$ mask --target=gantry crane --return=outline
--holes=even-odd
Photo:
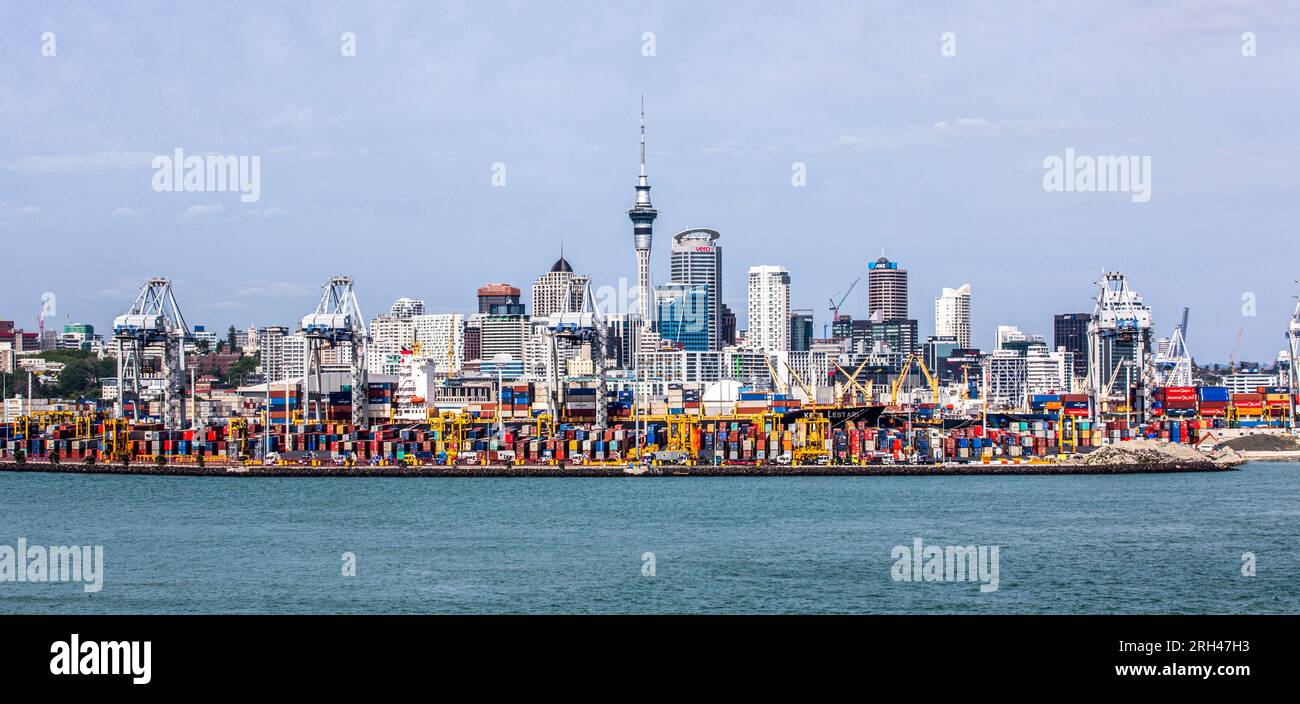
[[[307,340],[307,350],[303,372],[303,409],[307,410],[310,397],[310,379],[313,368],[317,378],[317,390],[320,392],[321,350],[327,343],[331,347],[350,347],[352,414],[352,424],[363,425],[367,422],[368,382],[367,357],[369,338],[362,313],[356,298],[352,278],[348,276],[334,276],[323,286],[324,292],[316,310],[301,320],[302,331]],[[317,421],[320,421],[320,405],[317,409]],[[291,378],[291,374],[286,373],[286,378]]]
[[[1153,363],[1158,375],[1158,382],[1160,386],[1192,386],[1193,379],[1192,359],[1186,345],[1186,328],[1189,310],[1184,306],[1182,321],[1175,329],[1169,340],[1167,349],[1161,354],[1157,356]]]
[[[548,317],[546,328],[548,347],[548,411],[554,419],[561,417],[560,410],[564,403],[564,392],[559,371],[558,341],[563,340],[589,344],[594,375],[597,383],[595,404],[596,408],[596,427],[602,429],[607,425],[608,412],[606,399],[607,385],[606,375],[607,325],[596,307],[589,280],[583,298],[583,310],[578,312],[557,312]]]
[[[159,368],[149,375],[151,379],[162,379],[162,385],[149,390],[153,394],[160,395],[163,402],[165,427],[170,430],[182,429],[186,422],[182,399],[185,368],[185,347],[193,338],[173,293],[170,279],[158,277],[146,281],[128,312],[114,319],[113,336],[117,349],[117,396],[115,404],[115,418],[123,418],[127,391],[137,403],[141,397],[142,379],[146,374],[145,361],[156,357],[161,361]]]
[[[1131,370],[1139,407],[1138,422],[1145,422],[1145,389],[1153,371],[1148,358],[1150,350],[1152,319],[1150,308],[1143,303],[1141,295],[1131,289],[1124,274],[1120,272],[1104,272],[1101,279],[1096,282],[1099,288],[1094,313],[1087,326],[1089,387],[1094,396],[1096,409],[1109,398],[1111,385],[1107,381],[1114,378],[1119,367],[1126,362]],[[1130,389],[1125,389],[1124,398],[1130,398]]]
[[[1289,389],[1292,425],[1296,422],[1297,411],[1296,398],[1297,393],[1300,389],[1300,365],[1297,361],[1300,356],[1300,300],[1298,300],[1286,332],[1289,353],[1287,377]]]

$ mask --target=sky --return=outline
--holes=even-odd
[[[527,290],[560,253],[599,287],[636,280],[631,227],[641,96],[647,112],[647,162],[657,219],[652,279],[667,281],[670,235],[693,226],[719,230],[724,253],[723,299],[745,323],[745,271],[752,265],[779,264],[791,271],[793,307],[814,309],[819,336],[830,306],[860,276],[842,311],[866,316],[866,264],[883,253],[910,271],[910,309],[924,336],[933,333],[933,299],[943,288],[971,283],[974,344],[988,349],[1000,323],[1051,336],[1053,313],[1090,310],[1100,272],[1122,270],[1153,309],[1158,334],[1167,335],[1188,305],[1188,345],[1199,362],[1227,361],[1240,328],[1242,359],[1273,358],[1300,291],[1298,92],[1300,5],[1265,2],[745,2],[535,2],[484,2],[335,3],[0,2],[0,317],[34,330],[45,292],[56,295],[51,325],[84,321],[106,330],[149,276],[169,276],[190,326],[291,324],[316,308],[322,283],[335,274],[353,275],[362,311],[371,318],[402,296],[424,299],[430,312],[473,312],[477,286],[503,280]],[[260,198],[243,203],[239,193],[156,191],[153,158],[184,153],[257,156]],[[1150,157],[1150,201],[1137,203],[1130,192],[1063,192],[1044,189],[1045,159],[1078,155]]]

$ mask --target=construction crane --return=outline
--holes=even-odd
[[[891,405],[898,405],[898,396],[902,385],[908,375],[914,360],[918,365],[933,394],[933,401],[938,407],[940,400],[940,394],[937,380],[932,376],[920,354],[914,352],[909,354],[901,368],[892,386],[891,395]]]
[[[589,345],[596,384],[596,427],[602,429],[606,428],[608,411],[606,402],[607,382],[606,376],[607,324],[596,308],[589,280],[584,291],[582,312],[555,312],[547,319],[546,330],[548,345],[548,410],[553,418],[561,417],[559,411],[565,400],[559,372],[559,341],[564,340],[579,344]]]
[[[839,313],[843,304],[854,289],[857,283],[860,281],[861,277],[857,277],[850,285],[841,297],[838,303],[832,298],[828,299],[831,316],[831,327],[839,318]],[[823,337],[829,338],[830,334],[824,325],[824,333]]]
[[[173,293],[170,278],[156,277],[146,281],[128,312],[114,319],[113,336],[117,349],[117,397],[115,403],[115,418],[124,418],[124,403],[128,393],[137,404],[141,397],[143,378],[147,375],[153,380],[158,380],[160,371],[162,384],[146,390],[153,396],[162,396],[164,425],[169,430],[183,429],[186,423],[184,405],[182,401],[186,365],[185,346],[194,340]],[[157,357],[161,363],[156,370],[147,370],[145,361]]]
[[[318,393],[321,388],[321,350],[326,346],[333,348],[346,347],[350,350],[352,417],[353,425],[365,425],[368,415],[368,373],[366,361],[369,341],[364,319],[356,297],[352,278],[348,276],[334,276],[324,284],[322,297],[315,311],[301,319],[302,331],[307,340],[307,351],[303,373],[303,408],[306,409],[310,399],[310,380],[313,370],[316,377]],[[318,403],[316,420],[320,422],[320,407]],[[286,378],[293,376],[286,372]]]
[[[1230,356],[1229,365],[1229,372],[1235,374],[1237,370],[1237,363],[1240,344],[1244,330],[1244,326],[1238,328],[1239,329],[1236,335],[1233,349]]]

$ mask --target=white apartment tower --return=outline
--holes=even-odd
[[[463,314],[418,314],[411,317],[412,343],[419,343],[419,352],[417,360],[433,362],[434,371],[441,374],[454,373],[460,370],[464,361],[465,323]]]
[[[544,319],[555,313],[575,312],[583,309],[586,287],[590,280],[588,276],[576,274],[567,260],[561,255],[548,272],[539,277],[532,286],[532,317],[539,320]]]
[[[389,314],[382,314],[372,319],[370,328],[371,340],[366,360],[369,374],[396,374],[400,367],[402,347],[410,343],[413,338],[414,327],[410,317],[396,317]]]
[[[271,382],[283,381],[287,378],[301,377],[305,373],[306,351],[307,347],[305,335],[298,334],[290,335],[287,327],[279,326],[269,326],[258,330],[256,336],[260,359],[261,372]]]
[[[935,336],[955,336],[960,348],[969,348],[971,344],[971,327],[970,304],[971,285],[967,283],[958,288],[943,288],[941,296],[935,299]]]
[[[392,305],[390,311],[391,316],[399,318],[408,318],[425,314],[425,301],[418,299],[413,299],[404,297],[396,300]]]
[[[781,352],[789,350],[790,278],[788,270],[779,266],[762,265],[751,267],[748,272],[748,328],[745,340],[746,347],[773,352]]]

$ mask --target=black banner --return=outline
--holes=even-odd
[[[376,684],[426,686],[435,675],[440,691],[460,683],[524,684],[532,677],[607,677],[618,670],[637,681],[639,669],[656,677],[706,669],[733,677],[761,672],[762,682],[815,678],[828,685],[869,675],[872,682],[916,682],[921,692],[1006,691],[998,686],[1048,681],[1063,686],[1192,690],[1225,686],[1237,689],[1282,683],[1291,671],[1292,638],[1300,622],[1294,617],[1073,616],[661,617],[212,616],[142,616],[0,617],[0,670],[7,685],[26,685],[53,694],[70,687],[119,688],[128,691],[214,692],[291,678],[295,691],[332,690]]]

